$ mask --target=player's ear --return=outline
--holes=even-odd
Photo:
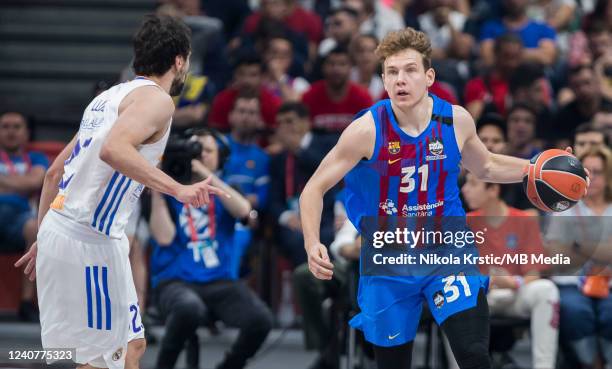
[[[426,79],[427,87],[429,90],[433,84],[435,80],[435,72],[433,68],[429,68],[425,73],[426,73]]]
[[[177,70],[181,70],[183,67],[186,61],[184,57],[180,55],[177,55],[175,58],[175,66]]]

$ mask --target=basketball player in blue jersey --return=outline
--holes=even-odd
[[[344,177],[346,188],[346,206],[348,217],[358,229],[364,217],[388,216],[464,216],[457,182],[461,164],[481,180],[499,183],[520,182],[529,161],[489,152],[477,136],[474,121],[467,111],[428,93],[428,88],[434,83],[435,73],[431,66],[431,45],[426,35],[411,28],[387,34],[376,51],[383,63],[383,82],[390,99],[381,101],[362,113],[346,128],[338,142],[322,162],[304,189],[300,201],[301,217],[310,271],[319,279],[332,279],[333,269],[326,247],[320,243],[319,233],[323,195]],[[487,369],[491,367],[488,351],[489,319],[485,294],[488,286],[488,277],[472,275],[468,276],[427,276],[411,277],[361,276],[358,300],[361,311],[349,324],[363,331],[367,340],[373,343],[378,369],[410,369],[412,344],[416,333],[423,301],[427,301],[432,314],[447,336],[460,369]]]
[[[171,95],[180,93],[189,67],[190,45],[190,31],[181,21],[168,17],[148,16],[134,38],[134,70],[138,77],[133,80],[114,86],[98,95],[86,108],[77,134],[52,164],[45,177],[39,208],[39,229],[37,241],[26,255],[17,262],[16,266],[26,265],[25,272],[31,279],[38,278],[37,290],[40,313],[42,347],[77,350],[73,359],[82,368],[138,368],[138,360],[145,350],[144,334],[128,257],[129,246],[124,228],[144,186],[172,196],[182,203],[196,207],[207,204],[211,194],[225,194],[222,190],[210,185],[210,180],[182,186],[156,167],[164,150],[169,134],[174,107]]]

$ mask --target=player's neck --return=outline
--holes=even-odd
[[[167,93],[169,93],[170,89],[171,89],[172,83],[174,77],[168,73],[167,73],[162,76],[142,76],[142,77],[154,82],[159,86]]]
[[[507,216],[509,210],[507,205],[501,198],[496,200],[487,202],[485,206],[482,208],[484,216],[500,217]]]
[[[392,103],[392,107],[398,124],[401,128],[408,128],[408,134],[417,135],[425,129],[430,122],[433,108],[433,100],[426,94],[418,103],[411,107],[406,108],[402,108]]]

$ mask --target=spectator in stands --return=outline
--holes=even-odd
[[[322,22],[318,15],[305,9],[295,0],[261,0],[260,11],[255,12],[248,17],[245,22],[243,31],[248,34],[254,32],[258,24],[262,19],[267,18],[283,22],[288,28],[297,33],[306,36],[309,42],[309,52],[310,60],[314,60],[318,44],[321,40],[323,35],[323,29]]]
[[[398,13],[403,16],[404,22],[406,27],[410,27],[415,29],[420,30],[419,26],[417,9],[415,9],[418,4],[412,0],[397,0],[392,3],[392,8]]]
[[[313,83],[311,87],[302,97],[302,101],[309,108],[314,129],[338,135],[350,123],[357,112],[372,105],[372,100],[367,90],[350,81],[351,61],[347,48],[337,47],[330,51],[323,61],[323,71],[324,79]]]
[[[612,108],[612,101],[605,98],[601,95],[601,91],[593,69],[590,65],[580,65],[570,70],[569,75],[569,86],[575,96],[574,100],[561,108],[558,112],[554,120],[555,124],[554,131],[558,137],[571,137],[576,127],[581,123],[591,121],[595,114],[600,110]]]
[[[381,77],[379,61],[375,54],[375,51],[378,45],[378,41],[374,35],[359,35],[352,39],[350,46],[350,52],[352,60],[355,66],[351,69],[351,80],[368,90],[371,98],[375,101],[381,98],[385,91]]]
[[[340,45],[341,46],[348,47],[352,38],[359,33],[359,28],[358,13],[353,8],[346,6],[341,6],[331,11],[326,21],[327,31],[327,36],[320,44],[318,50],[318,55],[322,57],[326,56],[329,51]]]
[[[596,113],[593,119],[593,124],[594,128],[602,131],[606,137],[608,144],[612,146],[612,108],[607,108],[602,109]]]
[[[601,22],[608,25],[612,24],[612,1],[608,0],[596,0],[595,6],[592,12],[586,15],[583,21],[583,27],[588,28],[593,22]]]
[[[184,129],[203,125],[205,116],[215,93],[215,88],[207,76],[198,75],[189,73],[186,79],[184,87],[180,95],[174,98],[176,107],[173,117],[173,128]]]
[[[528,104],[519,102],[513,105],[508,112],[507,123],[507,134],[508,140],[506,148],[506,154],[513,156],[527,159],[531,159],[533,156],[542,151],[541,146],[536,139],[537,115],[534,109]]]
[[[405,26],[402,16],[393,9],[384,4],[380,1],[374,0],[343,0],[343,4],[349,6],[357,11],[360,25],[360,32],[363,34],[374,34],[380,41],[388,32],[403,29]]]
[[[603,131],[595,128],[594,124],[590,123],[584,123],[577,127],[574,136],[574,143],[573,145],[574,155],[581,156],[588,152],[602,147],[607,146],[606,137]]]
[[[505,117],[509,96],[509,81],[514,72],[519,66],[523,48],[521,40],[517,35],[510,33],[498,37],[494,42],[494,62],[492,66],[480,76],[475,77],[468,82],[465,88],[464,98],[467,110],[471,113],[475,120],[488,112],[495,112]]]
[[[260,100],[261,114],[266,127],[273,128],[275,124],[275,118],[277,110],[281,103],[280,99],[262,85],[262,79],[263,73],[261,60],[257,55],[250,53],[241,54],[235,64],[234,73],[234,79],[231,86],[220,92],[216,96],[213,101],[210,114],[208,118],[208,125],[223,131],[229,131],[229,124],[228,117],[236,98],[241,91],[258,94]]]
[[[578,157],[590,173],[590,186],[585,197],[569,210],[553,214],[547,234],[551,254],[561,253],[572,258],[571,269],[559,273],[553,279],[560,288],[560,340],[565,355],[578,362],[571,364],[571,368],[594,369],[596,365],[599,347],[608,368],[612,361],[612,295],[609,282],[610,268],[612,261],[610,254],[610,242],[612,235],[612,154],[608,148],[602,147],[585,153]],[[596,270],[607,267],[607,272],[599,276]]]
[[[576,0],[532,0],[528,6],[527,10],[527,14],[529,18],[539,22],[545,23],[554,29],[557,35],[556,43],[560,51],[560,55],[566,55],[570,44],[569,41],[571,34],[578,25],[579,17],[576,11],[577,5]]]
[[[481,32],[481,37],[480,54],[483,61],[486,66],[492,66],[494,62],[494,40],[498,37],[509,32],[515,33],[519,35],[525,48],[523,51],[521,61],[536,62],[548,66],[554,64],[556,57],[556,48],[555,43],[556,35],[554,29],[545,24],[531,20],[526,14],[528,0],[503,0],[504,10],[504,14],[502,18],[497,20],[490,20],[483,25]]]
[[[30,206],[30,198],[36,195],[41,190],[46,169],[49,165],[47,158],[41,153],[27,151],[25,147],[29,140],[29,129],[27,119],[19,112],[8,112],[0,115],[0,252],[10,252],[23,251],[30,247],[36,240],[37,232],[37,215]],[[18,313],[21,320],[28,321],[38,321],[38,314],[33,302],[35,291],[35,285],[24,275],[22,289],[21,302]]]
[[[279,36],[268,39],[263,53],[265,67],[264,86],[275,94],[279,98],[284,101],[300,101],[302,94],[311,86],[303,77],[293,77],[288,74],[293,60],[293,46],[289,37]]]
[[[268,201],[269,185],[269,157],[257,144],[258,132],[263,125],[260,116],[260,102],[256,95],[242,93],[238,96],[230,113],[229,118],[231,129],[228,139],[231,153],[227,159],[223,170],[225,182],[241,193],[249,202],[252,208],[259,212],[266,207]],[[242,256],[250,244],[252,236],[251,230],[257,226],[257,212],[252,212],[246,226],[241,222],[237,222],[234,238],[234,245],[237,255]],[[236,264],[234,269],[237,273],[240,267],[241,257],[234,258]]]
[[[601,21],[593,21],[585,30],[586,36],[588,40],[588,46],[589,60],[594,63],[598,59],[606,54],[611,52],[612,48],[612,31],[610,28],[609,24],[606,24]]]
[[[436,78],[442,80],[449,82],[454,86],[462,87],[467,79],[468,69],[467,60],[469,59],[474,41],[472,36],[464,32],[464,28],[467,18],[464,14],[457,10],[458,0],[427,0],[429,10],[418,17],[420,29],[428,35],[432,45],[432,53],[431,55],[433,66],[436,71]]]
[[[528,104],[536,111],[537,119],[536,136],[541,139],[552,140],[555,136],[553,125],[557,123],[553,120],[552,105],[552,89],[549,82],[545,76],[543,67],[536,63],[525,63],[518,66],[515,70],[510,79],[509,86],[510,95],[507,107],[519,102]],[[567,147],[568,143],[563,148]]]
[[[488,150],[494,153],[498,153],[502,154],[505,153],[506,146],[505,122],[503,117],[495,113],[489,113],[481,118],[478,122],[477,133],[479,137]]]
[[[306,260],[299,212],[298,199],[307,181],[315,171],[321,161],[335,143],[334,137],[312,133],[310,129],[311,124],[307,107],[300,103],[286,103],[281,106],[277,118],[279,135],[283,138],[280,142],[283,151],[271,158],[270,167],[270,198],[269,211],[276,228],[275,234],[277,243],[282,252],[292,263],[294,267],[303,264]],[[334,202],[333,190],[330,195],[325,196],[323,210],[321,236],[323,243],[329,245],[334,238],[334,216],[333,212]]]
[[[293,277],[294,289],[296,296],[297,302],[303,313],[303,328],[305,345],[307,350],[318,350],[318,355],[314,362],[308,369],[325,369],[338,368],[339,354],[336,347],[329,343],[337,333],[334,329],[334,322],[330,322],[323,310],[324,301],[329,298],[336,300],[346,300],[349,280],[348,274],[352,263],[358,263],[360,257],[361,243],[358,231],[346,217],[340,229],[336,232],[334,240],[330,247],[330,252],[333,258],[334,274],[330,281],[325,281],[315,278],[309,270],[307,263],[300,265],[295,271]]]
[[[555,368],[557,348],[559,291],[551,280],[540,278],[540,273],[546,265],[531,263],[524,264],[508,263],[499,267],[490,266],[490,285],[487,297],[491,314],[504,316],[530,318],[531,322],[532,350],[532,368]],[[478,247],[483,253],[499,256],[507,254],[521,254],[538,255],[544,253],[538,221],[528,213],[508,206],[502,198],[503,185],[483,182],[479,180],[472,174],[468,173],[466,182],[461,188],[468,207],[474,211],[467,214],[469,227],[475,232],[486,229],[485,242]]]
[[[247,1],[241,0],[202,0],[200,1],[203,13],[211,17],[216,18],[220,20],[224,29],[224,39],[229,40],[235,39],[239,34],[244,21],[251,12]]]
[[[152,193],[152,208],[150,221],[154,247],[151,264],[152,284],[157,293],[159,308],[167,323],[156,364],[157,368],[173,368],[186,340],[192,337],[205,316],[213,316],[227,325],[240,328],[238,337],[218,368],[243,368],[263,343],[272,325],[271,313],[264,303],[243,283],[231,275],[236,251],[232,248],[235,220],[246,218],[252,208],[245,197],[229,186],[214,174],[222,165],[229,145],[220,134],[206,130],[198,133],[198,140],[203,146],[201,159],[192,161],[194,179],[211,178],[213,183],[230,195],[211,198],[210,204],[201,208],[186,207],[171,197]]]

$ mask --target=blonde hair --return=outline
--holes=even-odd
[[[600,147],[595,147],[588,151],[582,154],[577,158],[583,161],[588,157],[596,157],[601,159],[604,163],[604,176],[606,185],[605,188],[605,194],[604,194],[606,202],[612,202],[612,151],[608,147],[604,146],[598,146]]]
[[[432,49],[430,40],[425,33],[416,30],[410,27],[408,27],[402,30],[389,32],[380,43],[375,52],[377,56],[383,64],[387,58],[404,50],[408,49],[412,49],[418,52],[422,55],[423,64],[425,71],[431,67],[431,57]]]

